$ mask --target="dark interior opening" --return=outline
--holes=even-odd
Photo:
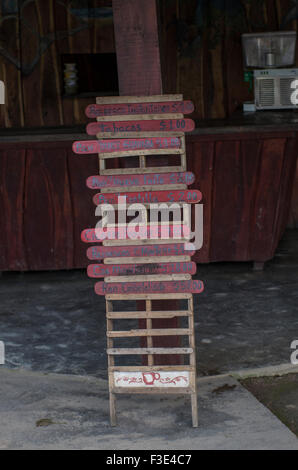
[[[94,93],[98,95],[119,95],[118,74],[116,53],[99,53],[97,54],[66,54],[62,55],[62,70],[63,92],[65,95],[64,78],[64,67],[66,63],[76,63],[77,77],[78,86],[76,94],[92,94]]]

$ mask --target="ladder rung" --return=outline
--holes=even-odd
[[[130,337],[152,336],[156,336],[187,335],[191,335],[191,329],[184,329],[168,328],[166,329],[142,329],[123,331],[108,331],[107,336],[111,338]]]
[[[115,312],[107,312],[106,317],[109,319],[137,319],[158,318],[167,318],[182,317],[191,316],[193,312],[186,310],[182,311],[147,311]]]
[[[154,365],[150,366],[109,366],[109,371],[114,372],[142,372],[163,371],[167,372],[176,371],[187,371],[194,372],[195,370],[195,366],[187,365],[170,365],[172,366],[166,365]]]
[[[190,348],[110,348],[112,349],[107,349],[107,354],[110,355],[136,355],[167,354],[171,355],[172,354],[192,354],[194,349]]]

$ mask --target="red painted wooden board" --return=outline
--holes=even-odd
[[[124,104],[126,103],[104,104],[92,104],[87,107],[85,111],[87,117],[92,118],[108,116],[125,115],[159,114],[167,114],[174,113],[189,114],[194,111],[194,104],[190,101],[167,101],[169,102],[133,103]]]
[[[193,120],[189,119],[175,119],[171,120],[157,120],[119,121],[101,122],[89,123],[86,128],[87,135],[95,135],[99,133],[118,133],[141,132],[189,132],[195,129],[195,124]]]
[[[202,281],[198,280],[190,280],[186,281],[152,281],[138,282],[116,283],[97,282],[95,285],[95,291],[97,295],[118,294],[143,294],[166,293],[201,293],[204,289],[204,285]]]
[[[88,276],[94,278],[99,278],[107,276],[136,275],[165,274],[190,274],[194,275],[196,272],[196,264],[193,262],[174,262],[170,263],[139,264],[106,265],[104,264],[93,264],[88,266],[87,271]]]
[[[195,175],[190,172],[180,172],[176,173],[156,173],[132,175],[116,175],[102,176],[98,175],[90,176],[86,182],[88,188],[95,189],[101,189],[115,187],[126,187],[150,185],[150,186],[157,185],[184,184],[190,185],[194,183],[195,179]]]
[[[181,142],[179,137],[150,137],[149,138],[125,139],[121,139],[76,141],[72,145],[73,152],[77,154],[111,153],[118,152],[140,150],[172,149],[177,149],[181,148]]]
[[[101,242],[107,239],[113,240],[142,239],[155,239],[180,238],[189,236],[190,230],[188,226],[176,224],[178,225],[159,225],[143,226],[137,227],[137,231],[135,232],[133,227],[126,226],[120,227],[109,227],[83,230],[81,234],[81,240],[86,243]]]
[[[185,250],[185,243],[173,243],[171,244],[145,245],[127,246],[93,246],[87,249],[87,255],[88,259],[93,260],[98,260],[106,258],[131,257],[170,256],[192,256],[195,254],[195,250]]]
[[[166,203],[178,202],[197,203],[201,201],[202,195],[200,191],[196,190],[174,190],[172,191],[151,191],[141,192],[119,193],[100,193],[96,194],[93,198],[93,202],[97,205],[104,204],[117,204],[124,203],[128,204],[139,203],[149,203],[168,202]],[[126,202],[124,199],[121,198],[126,198]]]

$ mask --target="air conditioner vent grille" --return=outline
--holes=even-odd
[[[275,80],[271,79],[267,78],[269,79],[263,79],[259,81],[259,105],[263,107],[267,107],[274,106],[275,102],[275,88],[274,84]]]

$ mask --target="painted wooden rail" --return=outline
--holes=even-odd
[[[122,115],[143,115],[147,114],[151,115],[162,114],[177,113],[188,114],[194,112],[194,104],[190,101],[165,101],[167,102],[143,103],[139,102],[137,103],[125,103],[103,104],[92,104],[87,107],[85,112],[87,117],[91,118]]]
[[[134,151],[137,154],[145,153],[149,154],[153,150],[162,150],[170,153],[174,150],[181,149],[181,141],[179,137],[165,138],[161,137],[159,138],[150,137],[152,138],[136,139],[122,139],[90,141],[78,141],[74,142],[72,148],[75,154],[92,154],[96,153],[100,154],[101,158],[105,157],[108,158],[112,155],[118,155],[118,152],[122,152],[122,156],[125,156],[125,152],[129,153]]]
[[[189,101],[183,101],[182,95],[162,95],[149,97],[123,97],[97,98],[96,103],[87,106],[86,115],[97,120],[86,126],[87,134],[97,136],[97,140],[78,141],[73,143],[73,152],[82,156],[97,153],[99,157],[99,175],[90,176],[86,182],[88,188],[99,190],[93,197],[93,201],[100,210],[100,215],[135,204],[142,205],[145,222],[134,226],[121,222],[85,229],[81,234],[81,241],[97,245],[87,248],[87,256],[90,260],[103,262],[88,265],[87,276],[103,279],[95,283],[95,293],[106,298],[107,344],[111,424],[116,425],[115,397],[117,393],[176,393],[189,394],[191,398],[193,427],[198,425],[197,410],[196,371],[193,307],[193,295],[204,291],[203,281],[191,279],[196,272],[196,264],[190,261],[194,251],[191,245],[186,243],[190,236],[190,220],[186,218],[177,222],[173,215],[172,221],[152,223],[148,213],[152,206],[161,204],[167,208],[174,204],[181,210],[185,204],[198,204],[202,199],[201,191],[188,189],[195,179],[193,173],[186,170],[185,132],[193,130],[194,122],[183,117],[193,111],[193,104]],[[184,347],[156,347],[156,338],[177,337],[186,336],[188,344]],[[154,309],[154,300],[184,300],[188,307],[161,311]],[[183,318],[187,320],[187,327],[164,328],[154,327],[156,319]],[[113,320],[138,319],[139,329],[115,330]],[[115,365],[114,355],[121,360],[125,356],[146,358],[146,365]],[[108,159],[120,157],[125,164],[127,157],[133,157],[135,167],[107,168]],[[141,347],[114,347],[114,339],[140,337]],[[158,365],[158,358],[162,356],[176,358],[182,355],[188,357],[188,364]],[[125,303],[143,300],[144,309],[125,308]],[[162,154],[168,155],[168,167],[162,164]],[[146,164],[151,156],[155,157],[155,167]],[[116,308],[115,302],[120,300],[124,311]]]
[[[127,199],[125,200],[126,204],[142,203],[177,202],[186,202],[192,204],[200,202],[202,198],[201,192],[197,190],[166,190],[164,191],[150,191],[122,193],[100,193],[96,194],[93,198],[93,202],[97,205],[104,204],[116,204],[120,201],[119,198],[120,196],[123,203],[123,198]]]
[[[185,250],[185,243],[173,243],[171,244],[140,245],[120,246],[93,246],[87,249],[87,257],[91,260],[95,260],[107,258],[120,258],[153,257],[157,258],[160,257],[166,257],[193,256],[195,252],[194,250]]]
[[[108,121],[93,123],[89,123],[86,128],[87,134],[90,135],[95,135],[103,133],[107,134],[111,133],[115,135],[120,134],[134,132],[189,132],[195,129],[195,123],[190,119],[164,119],[160,120],[131,121],[114,121],[110,122]]]
[[[151,173],[145,174],[125,174],[105,176],[99,175],[90,176],[87,180],[86,185],[91,189],[122,188],[124,187],[126,191],[128,188],[133,187],[133,188],[142,186],[149,187],[158,185],[163,187],[170,185],[189,185],[194,183],[195,177],[193,173],[189,172],[154,173]]]
[[[111,265],[103,264],[93,264],[88,266],[87,271],[89,277],[98,278],[108,276],[122,276],[137,275],[170,274],[192,274],[192,275],[196,273],[196,264],[192,262],[174,262],[170,263],[164,263],[142,264],[121,264],[119,265],[115,264]]]

